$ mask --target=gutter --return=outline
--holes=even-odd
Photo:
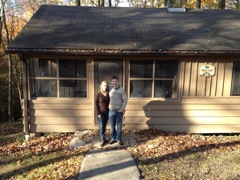
[[[156,50],[146,50],[126,49],[122,50],[118,49],[69,49],[61,48],[63,49],[57,48],[58,49],[48,48],[10,48],[5,51],[12,54],[37,55],[65,55],[69,56],[90,55],[96,55],[100,56],[102,55],[107,56],[105,55],[112,56],[110,55],[116,56],[114,55],[129,56],[138,56],[136,55],[145,56],[150,56],[148,55],[155,56],[207,56],[240,56],[240,49],[232,50],[160,50],[162,49]]]

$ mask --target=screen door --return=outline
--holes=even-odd
[[[118,76],[119,80],[119,85],[123,86],[122,85],[123,81],[123,76],[122,72],[123,68],[123,64],[121,59],[95,59],[94,64],[94,96],[95,96],[97,92],[102,81],[104,81],[104,80],[108,82],[109,86],[111,85],[111,80],[112,76]],[[95,123],[98,123],[96,115],[96,112],[95,115]]]

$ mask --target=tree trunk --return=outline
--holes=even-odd
[[[81,1],[80,0],[76,0],[76,4],[77,6],[81,6]]]
[[[154,3],[155,1],[154,0],[150,0],[150,7],[153,8],[154,8]]]
[[[201,0],[197,0],[197,9],[200,9],[201,7]]]
[[[104,2],[105,4],[104,0],[100,0],[100,6],[104,7]]]
[[[21,84],[22,78],[21,80],[22,74],[21,73],[17,71],[17,66],[13,64],[13,73],[14,77],[16,80],[17,87],[19,96],[19,101],[21,106],[21,110],[23,110],[22,95],[21,88]],[[20,62],[20,68],[21,66],[21,60]],[[19,73],[19,77],[18,75]]]
[[[12,57],[9,53],[8,57],[9,71],[8,91],[8,121],[11,122],[13,121],[13,108],[12,91]],[[7,45],[9,45],[10,40],[9,36],[9,32],[7,26],[5,10],[4,6],[2,6],[2,17],[4,28],[6,32]],[[2,5],[3,5],[6,3],[2,0],[1,1]]]
[[[1,95],[1,104],[2,118],[3,122],[5,119],[5,114],[4,109],[5,111],[4,106],[3,100]]]
[[[13,122],[13,109],[12,111],[13,106],[12,91],[12,58],[10,54],[8,55],[9,73],[9,77],[8,88],[9,86],[8,91],[8,118],[9,122]]]
[[[2,46],[2,17],[1,19],[2,12],[0,15],[0,46]]]
[[[219,0],[219,9],[225,9],[225,0]]]

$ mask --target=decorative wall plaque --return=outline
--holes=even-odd
[[[209,65],[203,65],[205,66],[201,66],[200,69],[200,75],[208,78],[208,77],[216,75],[215,74],[215,66]]]

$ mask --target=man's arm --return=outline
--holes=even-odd
[[[127,103],[127,97],[126,93],[124,89],[122,89],[122,98],[123,102],[122,100],[122,105],[119,111],[123,112],[125,110]]]

